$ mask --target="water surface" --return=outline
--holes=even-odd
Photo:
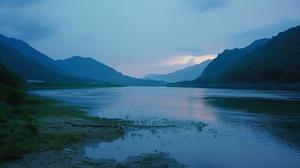
[[[145,153],[166,152],[179,161],[192,167],[287,167],[296,168],[300,167],[300,92],[282,91],[264,91],[242,90],[216,89],[184,88],[150,87],[125,87],[121,88],[75,89],[31,91],[39,95],[52,97],[63,100],[72,105],[87,107],[91,115],[109,118],[119,118],[132,120],[139,124],[154,126],[161,125],[174,125],[174,127],[145,129],[132,131],[120,139],[107,143],[100,143],[95,146],[89,146],[85,148],[87,157],[96,158],[111,158],[122,162],[129,156],[135,156]],[[209,124],[202,129],[197,126],[202,122]]]

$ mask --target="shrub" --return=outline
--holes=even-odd
[[[8,121],[9,118],[2,112],[0,112],[0,123],[4,123],[4,122]]]
[[[12,88],[8,89],[4,98],[5,103],[12,106],[17,106],[21,104],[25,97],[25,92],[23,90],[13,89],[15,88]]]

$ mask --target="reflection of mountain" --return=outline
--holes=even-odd
[[[285,144],[289,144],[293,148],[297,147],[297,150],[300,150],[300,102],[299,100],[268,99],[252,98],[214,97],[206,97],[204,99],[206,104],[213,107],[230,111],[234,114],[226,115],[219,115],[218,117],[227,122],[236,124],[236,126],[244,125],[248,125],[256,131],[266,131],[271,134],[277,137],[280,141],[284,141]],[[248,114],[246,118],[242,117],[246,114],[244,113]]]
[[[191,66],[188,67],[171,73],[165,74],[150,74],[144,77],[144,79],[151,79],[160,81],[171,82],[177,82],[189,80],[193,80],[200,76],[202,73],[204,69],[211,61],[212,60],[207,60],[203,62],[202,63]]]

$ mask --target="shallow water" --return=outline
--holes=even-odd
[[[112,158],[122,162],[129,156],[134,156],[144,153],[166,152],[179,161],[192,167],[296,167],[300,167],[300,92],[280,91],[263,91],[241,90],[215,89],[185,88],[151,87],[125,87],[119,88],[75,89],[32,91],[32,93],[52,97],[63,100],[72,105],[87,107],[91,115],[110,118],[119,118],[132,120],[141,125],[173,125],[172,127],[147,129],[130,132],[122,138],[108,143],[100,143],[96,146],[89,146],[85,148],[87,157],[96,158]],[[202,122],[209,124],[201,130],[197,125]]]

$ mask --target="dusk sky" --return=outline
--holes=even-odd
[[[127,75],[141,77],[150,73],[168,73],[200,62],[209,58],[213,58],[225,49],[245,47],[255,40],[262,38],[269,38],[291,27],[300,25],[300,0],[294,0],[25,0],[0,0],[0,33],[6,36],[23,40],[41,52],[54,59],[63,59],[78,55],[85,57],[91,57]]]

